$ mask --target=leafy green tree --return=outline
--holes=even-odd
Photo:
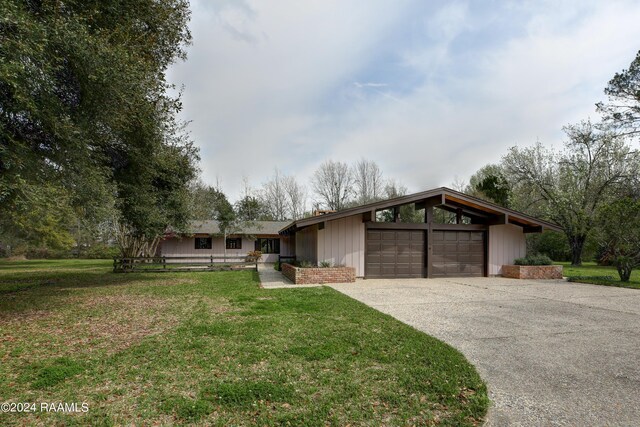
[[[546,231],[543,233],[535,233],[527,235],[527,253],[532,254],[542,254],[546,255],[555,261],[571,261],[571,251],[566,236],[561,233],[553,231]]]
[[[631,63],[629,68],[615,74],[605,89],[605,93],[609,99],[609,103],[598,103],[597,106],[599,111],[603,114],[605,122],[615,127],[628,134],[636,134],[640,133],[640,50],[636,57]]]
[[[531,147],[521,148],[513,147],[503,159],[502,164],[507,179],[520,200],[527,199],[527,205],[524,209],[519,206],[515,207],[553,220],[562,226],[572,252],[571,260],[573,265],[580,265],[583,249],[588,236],[592,231],[596,223],[596,212],[603,206],[619,195],[627,192],[636,180],[640,169],[640,155],[626,144],[624,139],[609,132],[597,130],[590,122],[583,122],[577,125],[564,127],[568,137],[564,151],[558,152],[544,147],[539,143]]]
[[[168,86],[164,76],[168,65],[185,56],[184,46],[190,42],[188,27],[189,12],[187,0],[91,0],[59,2],[0,0],[0,215],[6,218],[23,203],[29,202],[33,211],[47,207],[42,198],[24,198],[35,187],[57,187],[67,195],[68,204],[78,213],[99,223],[106,206],[117,206],[120,219],[135,236],[151,238],[162,232],[167,225],[181,226],[187,216],[184,211],[186,195],[183,187],[195,174],[194,162],[198,155],[174,117],[180,106],[179,99],[167,95]],[[61,224],[44,230],[60,230]]]
[[[73,244],[74,240],[70,230],[75,217],[74,212],[69,203],[69,196],[65,189],[51,185],[40,185],[36,186],[25,184],[20,187],[20,192],[14,200],[13,209],[0,216],[0,228],[3,232],[3,239],[15,247],[21,243],[36,248],[47,248],[57,250],[69,250]]]
[[[509,207],[512,191],[511,186],[505,176],[500,165],[488,164],[480,169],[470,178],[469,187],[467,192],[473,195],[500,205],[505,207]]]
[[[633,269],[640,266],[640,200],[635,200],[628,198],[621,198],[601,207],[598,217],[599,225],[597,235],[600,243],[605,249],[605,258],[611,261],[616,267],[622,282],[628,282]]]
[[[216,196],[213,207],[214,219],[218,221],[218,226],[225,243],[224,248],[224,253],[226,257],[226,240],[228,236],[241,233],[249,226],[254,225],[253,221],[242,218],[234,208],[234,207],[228,200],[225,194],[220,190],[216,190]]]
[[[260,199],[254,196],[247,195],[235,203],[235,207],[238,217],[244,221],[248,221],[271,220],[271,216],[269,215],[268,210]]]
[[[399,222],[408,223],[423,223],[425,219],[424,216],[424,210],[415,210],[415,204],[409,204],[407,205],[400,206],[398,213],[399,213]],[[390,199],[406,195],[408,190],[405,186],[393,180],[388,180],[384,187],[383,198]],[[394,216],[395,212],[391,208],[378,213],[380,216],[378,220],[385,222],[394,222]]]

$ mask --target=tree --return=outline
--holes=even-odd
[[[526,195],[531,200],[528,211],[536,210],[562,227],[571,248],[573,265],[580,265],[582,252],[587,237],[594,227],[596,213],[600,207],[619,194],[628,190],[638,172],[640,164],[638,152],[630,149],[625,143],[624,139],[606,131],[599,131],[589,122],[583,122],[577,125],[568,126],[564,129],[568,139],[565,143],[565,151],[559,152],[543,147],[539,142],[531,147],[523,148],[513,147],[503,159],[504,172],[513,189],[514,194]]]
[[[353,180],[354,180],[355,197],[358,204],[365,204],[380,200],[383,196],[384,188],[384,181],[382,172],[377,164],[373,161],[367,160],[363,158],[356,163],[352,169]]]
[[[14,200],[13,209],[0,216],[0,228],[2,232],[2,239],[5,243],[15,247],[22,244],[36,248],[46,248],[58,250],[66,250],[70,249],[74,241],[70,230],[75,220],[75,214],[69,203],[70,196],[65,189],[52,185],[32,185],[26,184],[21,186],[20,192]]]
[[[640,201],[629,198],[621,198],[601,207],[598,217],[599,225],[597,236],[599,242],[605,249],[605,259],[613,262],[616,267],[622,282],[628,282],[633,269],[640,266]]]
[[[285,191],[285,178],[277,168],[274,171],[274,175],[266,182],[262,186],[261,200],[271,220],[280,221],[286,220],[288,216],[288,204],[287,195]]]
[[[248,195],[236,202],[235,209],[239,218],[244,221],[252,221],[265,220],[269,219],[268,208],[264,206],[264,205],[260,199],[252,195]]]
[[[627,69],[615,74],[605,89],[605,93],[609,99],[609,103],[597,103],[598,111],[604,115],[604,121],[609,124],[627,134],[636,134],[640,133],[640,51]]]
[[[239,218],[244,221],[249,221],[268,220],[269,218],[268,208],[264,205],[261,199],[256,194],[254,189],[250,185],[247,178],[243,176],[243,189],[240,200],[235,203],[235,209]]]
[[[344,209],[347,205],[353,193],[353,177],[349,166],[345,163],[329,160],[321,164],[312,177],[312,187],[322,203],[329,209],[338,211]]]
[[[300,184],[296,180],[293,176],[286,176],[283,180],[283,187],[286,199],[288,215],[289,219],[297,220],[303,217],[305,212],[307,197],[306,189]]]
[[[407,205],[400,206],[399,211],[399,222],[408,223],[420,223],[424,222],[424,210],[415,210],[415,204],[409,204]],[[407,194],[408,190],[405,186],[392,179],[387,181],[384,187],[384,199],[390,199],[400,197]],[[379,212],[380,217],[379,220],[383,222],[394,222],[394,215],[395,213],[393,209],[387,209]]]
[[[510,185],[503,173],[502,169],[499,165],[489,164],[483,167],[479,170],[471,177],[467,191],[470,194],[500,205],[505,207],[509,207],[512,190]]]
[[[25,197],[35,187],[54,187],[65,193],[68,204],[77,214],[98,223],[105,207],[116,206],[119,219],[136,238],[154,238],[169,224],[181,226],[186,218],[186,185],[195,174],[196,151],[174,116],[180,108],[180,98],[169,96],[164,74],[170,64],[185,57],[184,47],[190,42],[188,1],[184,0],[115,0],[72,2],[25,2],[1,0],[2,18],[0,25],[0,215],[6,218],[22,204],[28,202],[32,211],[46,209],[45,199]],[[58,231],[60,227],[46,227]]]

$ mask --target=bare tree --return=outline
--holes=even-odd
[[[352,195],[353,178],[349,166],[345,163],[330,160],[321,164],[319,168],[316,170],[312,179],[312,186],[317,195],[328,209],[340,210],[346,207]]]
[[[287,203],[287,209],[289,216],[289,218],[294,220],[302,218],[305,212],[307,199],[307,193],[305,187],[297,182],[293,176],[285,176],[283,179],[283,185]]]
[[[467,192],[470,188],[470,184],[469,184],[462,178],[455,174],[453,182],[451,184],[451,188],[456,191],[463,193]]]
[[[352,171],[356,198],[358,203],[365,204],[379,200],[383,197],[384,187],[384,183],[382,171],[374,161],[363,159],[360,160],[353,166]]]
[[[260,197],[267,212],[269,217],[276,221],[283,221],[288,219],[288,206],[287,195],[285,189],[285,178],[277,168],[276,168],[273,175],[270,180],[263,184],[262,191]]]

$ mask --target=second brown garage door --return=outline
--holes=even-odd
[[[455,277],[484,276],[485,262],[485,255],[484,232],[480,231],[433,231],[433,242],[432,277]]]
[[[373,278],[401,278],[424,277],[424,266],[425,262],[424,251],[424,230],[367,230],[367,240],[365,260],[366,264],[366,277]]]

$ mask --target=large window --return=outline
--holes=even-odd
[[[240,238],[227,238],[226,241],[226,249],[241,249],[242,247],[242,239]]]
[[[195,240],[195,249],[212,249],[212,238],[210,237],[202,238],[204,237],[196,237]]]
[[[280,238],[258,238],[255,242],[255,250],[260,251],[264,254],[280,254]]]

